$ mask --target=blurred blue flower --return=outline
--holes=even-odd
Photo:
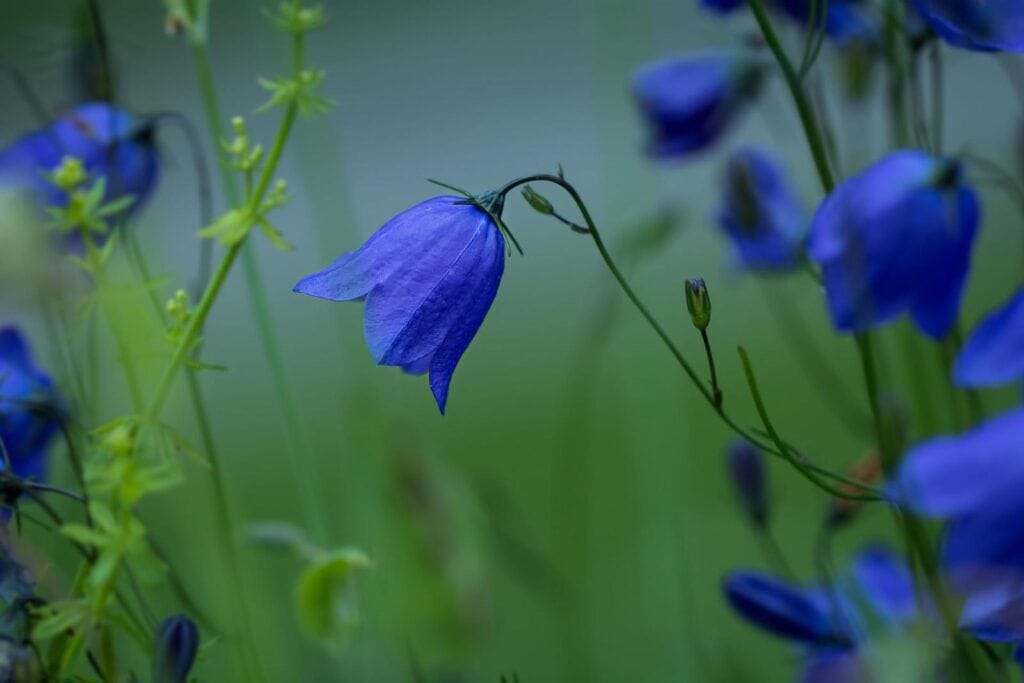
[[[769,632],[780,637],[813,646],[830,647],[847,643],[847,635],[837,627],[826,608],[810,596],[807,590],[766,573],[755,571],[735,571],[726,578],[723,589],[730,604],[741,616]]]
[[[878,40],[878,28],[873,20],[864,10],[858,2],[851,0],[828,0],[826,9],[825,34],[842,47],[855,42],[870,44]],[[812,9],[816,3],[818,13],[824,1],[806,0],[775,0],[775,4],[786,14],[803,28],[810,22]],[[815,23],[819,25],[820,19],[815,15]]]
[[[1019,408],[991,419],[965,434],[933,438],[914,447],[905,457],[895,478],[887,487],[890,499],[920,514],[949,520],[942,547],[942,566],[950,581],[964,602],[960,619],[961,627],[983,640],[1024,641],[1024,525],[1019,524],[1024,515],[1024,500],[1020,495],[1024,481],[1024,408]]]
[[[766,72],[766,64],[757,53],[749,49],[737,49],[661,60],[641,67],[633,76],[633,91],[650,130],[649,153],[658,158],[681,158],[705,149],[723,135],[738,119],[759,91]]]
[[[1024,379],[1024,288],[1022,288],[1002,307],[986,316],[974,330],[959,354],[954,369],[954,379],[958,385],[968,387],[994,386]]]
[[[870,545],[857,554],[850,567],[846,578],[837,585],[829,587],[803,587],[764,573],[755,571],[740,571],[729,574],[724,585],[725,594],[733,608],[744,618],[763,629],[800,645],[803,652],[803,669],[798,679],[804,683],[855,683],[871,679],[863,653],[870,646],[865,625],[880,620],[890,628],[899,628],[918,617],[912,575],[905,563],[886,546]],[[871,609],[867,615],[858,607]]]
[[[914,150],[901,150],[888,155],[859,175],[842,182],[820,207],[812,221],[808,245],[808,256],[821,265],[829,309],[835,326],[842,331],[862,331],[885,323],[908,310],[920,330],[936,339],[946,335],[956,318],[981,214],[975,191],[965,183],[957,163]]]
[[[1003,51],[1024,52],[1024,4],[1017,0],[913,0],[913,4],[921,16],[937,34],[954,46],[979,51]]]
[[[58,404],[51,380],[45,373],[34,365],[28,347],[19,331],[12,327],[0,328],[0,438],[14,474],[19,477],[40,480],[45,479],[46,465],[46,449],[57,431],[56,413],[35,409],[26,402],[57,411]]]
[[[769,155],[754,149],[741,149],[731,156],[726,167],[723,197],[717,213],[718,226],[730,237],[736,261],[742,266],[755,270],[776,270],[794,267],[800,261],[800,241],[807,224],[807,216],[789,184],[780,165]]]
[[[445,409],[451,377],[459,361],[483,321],[495,297],[503,273],[506,243],[497,225],[485,211],[457,196],[435,197],[404,211],[387,222],[357,251],[345,253],[324,270],[302,279],[293,291],[336,301],[365,300],[365,338],[376,364],[398,366],[411,374],[429,373],[431,389],[442,415]]]
[[[43,207],[62,206],[68,201],[65,194],[51,183],[46,176],[58,167],[63,157],[70,155],[79,158],[92,178],[105,177],[107,183],[105,201],[112,201],[127,195],[135,199],[129,211],[139,206],[147,199],[155,185],[159,170],[158,156],[153,137],[154,130],[151,124],[137,122],[125,111],[107,103],[94,102],[78,106],[46,127],[23,136],[0,151],[0,184],[23,188],[32,192]]]
[[[154,655],[152,667],[152,683],[185,683],[188,679],[188,674],[191,669],[198,651],[199,641],[199,631],[193,620],[184,615],[175,615],[166,618],[159,626],[154,639]]]
[[[738,501],[748,518],[756,525],[762,527],[768,522],[769,510],[764,463],[761,451],[747,441],[739,439],[732,443],[726,452],[727,471]]]
[[[741,7],[747,6],[747,0],[700,0],[700,4],[705,8],[710,10],[718,14],[728,14],[733,12]]]

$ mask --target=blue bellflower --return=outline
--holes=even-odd
[[[45,373],[34,365],[29,349],[22,336],[14,327],[0,328],[0,436],[13,472],[17,477],[41,480],[45,478],[47,447],[57,431],[58,426],[54,415],[33,409],[26,402],[58,410],[57,400],[51,380]]]
[[[377,365],[397,366],[414,375],[429,372],[430,387],[442,415],[445,410],[451,378],[457,364],[482,323],[496,295],[504,269],[505,243],[502,233],[487,212],[459,197],[441,196],[427,200],[393,217],[358,250],[344,254],[324,270],[302,279],[293,291],[335,301],[366,300],[364,327],[366,342]]]
[[[641,67],[633,76],[633,91],[650,130],[649,153],[656,158],[671,159],[686,157],[710,146],[735,124],[759,91],[766,72],[766,64],[754,50],[738,49],[661,60]]]
[[[198,628],[193,620],[184,615],[174,615],[163,620],[154,637],[154,655],[152,669],[152,683],[186,683],[198,651],[200,638]]]
[[[848,571],[850,580],[831,587],[803,587],[759,571],[736,571],[727,577],[724,588],[727,599],[739,614],[761,629],[799,645],[803,652],[803,667],[798,679],[804,683],[856,683],[870,679],[870,670],[862,655],[867,644],[865,624],[879,621],[890,628],[899,628],[918,617],[912,575],[906,564],[886,547],[871,545],[857,554]]]
[[[68,201],[65,193],[53,185],[46,176],[57,168],[64,157],[69,155],[79,158],[92,178],[105,177],[107,183],[104,201],[112,201],[127,195],[135,199],[129,210],[142,204],[150,194],[156,183],[159,165],[151,124],[140,125],[125,111],[107,103],[96,102],[80,105],[42,129],[25,135],[0,151],[0,183],[30,190],[43,207],[62,206]]]
[[[907,311],[924,334],[937,339],[945,336],[956,319],[981,213],[976,192],[965,183],[957,163],[910,149],[891,153],[859,175],[842,182],[824,202],[812,220],[808,244],[808,256],[821,265],[828,305],[834,325],[841,331],[863,331],[889,321]]]
[[[1024,379],[1024,288],[1022,288],[1002,307],[986,316],[971,334],[958,356],[954,369],[954,380],[960,387],[984,387],[1000,385]]]
[[[1024,52],[1024,4],[1017,0],[913,0],[914,5],[920,15],[937,34],[954,46],[979,51],[1001,51]]]
[[[1018,408],[989,420],[965,434],[932,438],[916,446],[905,456],[895,479],[887,487],[890,498],[922,515],[948,520],[942,548],[942,567],[964,602],[960,619],[961,627],[982,639],[1012,642],[1024,640],[1024,525],[1019,524],[1024,515],[1024,499],[1019,495],[1024,485],[1024,408]]]
[[[762,527],[768,522],[769,509],[764,461],[762,452],[747,441],[739,438],[726,450],[726,461],[727,471],[738,501],[748,519],[757,526]]]
[[[789,185],[782,169],[774,159],[758,150],[742,149],[731,155],[726,168],[723,197],[717,213],[718,226],[730,237],[736,262],[741,266],[754,270],[776,270],[792,268],[799,263],[801,237],[806,227],[807,218],[803,208]]]

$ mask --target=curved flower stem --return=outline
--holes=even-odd
[[[504,195],[519,186],[532,182],[547,182],[557,185],[573,199],[584,220],[587,230],[610,272],[626,295],[671,353],[681,368],[721,420],[738,435],[764,451],[789,460],[814,483],[834,496],[859,500],[878,500],[877,496],[852,494],[841,490],[820,479],[821,467],[809,468],[807,464],[785,455],[790,452],[787,446],[779,440],[774,447],[741,426],[726,412],[713,391],[707,387],[665,330],[634,291],[608,251],[587,207],[575,188],[560,175],[536,174],[511,181],[498,190],[498,194]],[[870,486],[833,473],[824,476],[850,484],[864,491],[874,490]]]

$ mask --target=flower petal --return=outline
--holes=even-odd
[[[800,588],[770,575],[754,571],[738,571],[730,574],[726,579],[723,587],[727,598],[735,610],[746,619],[772,633],[785,638],[815,645],[821,645],[839,642],[843,640],[833,627],[825,612]]]
[[[424,201],[393,217],[379,229],[357,251],[344,253],[328,267],[299,281],[293,291],[335,301],[345,301],[359,299],[365,296],[377,285],[404,267],[407,262],[427,259],[427,252],[435,252],[434,258],[443,258],[453,242],[463,239],[462,231],[447,229],[452,221],[463,222],[468,206],[454,203],[465,199],[452,196],[441,196]]]
[[[986,387],[1012,382],[1024,378],[1024,288],[1021,288],[1004,306],[986,316],[973,332],[957,358],[954,370],[954,377],[957,385],[969,387]]]
[[[888,488],[894,499],[924,514],[938,516],[962,516],[999,505],[1000,501],[1017,500],[1024,484],[1024,408],[1019,408],[991,419],[966,434],[934,438],[914,447],[903,460],[896,480]]]
[[[495,298],[503,273],[505,257],[505,248],[503,236],[495,229],[488,232],[485,250],[490,252],[491,258],[490,264],[482,263],[481,268],[486,275],[485,281],[474,291],[471,303],[455,321],[434,355],[430,368],[430,386],[441,413],[444,414],[451,378],[459,361],[480,327]]]

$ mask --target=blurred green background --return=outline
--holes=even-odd
[[[830,332],[820,294],[805,276],[762,281],[733,270],[711,220],[724,155],[743,144],[763,145],[784,159],[809,211],[821,197],[796,119],[778,78],[739,128],[711,152],[681,165],[654,164],[642,155],[642,129],[627,90],[631,71],[649,59],[738,42],[754,28],[747,16],[724,21],[699,10],[694,0],[327,2],[329,24],[309,40],[309,61],[329,72],[322,93],[338,104],[328,115],[299,121],[281,169],[295,199],[276,216],[295,252],[277,252],[258,236],[253,240],[303,422],[315,445],[320,503],[334,546],[359,545],[375,562],[357,585],[362,620],[343,654],[332,656],[301,633],[291,607],[298,562],[247,543],[242,557],[261,653],[272,680],[405,681],[418,665],[431,681],[538,681],[787,680],[797,654],[739,622],[720,599],[719,578],[732,566],[766,566],[728,488],[721,457],[729,435],[612,284],[590,240],[543,219],[515,198],[504,215],[527,253],[510,258],[498,300],[455,375],[447,416],[439,417],[425,380],[374,367],[361,338],[362,306],[317,301],[290,293],[294,281],[357,246],[393,214],[435,193],[428,176],[483,192],[519,175],[552,171],[559,163],[580,190],[616,253],[666,211],[681,216],[678,233],[628,266],[636,285],[697,367],[704,368],[700,343],[685,314],[681,281],[699,275],[708,281],[715,309],[711,330],[728,408],[746,424],[755,419],[734,349],[742,343],[750,352],[780,431],[823,464],[844,468],[871,446],[839,419],[774,320],[767,299],[782,296],[795,308],[841,384],[828,390],[862,395],[853,343]],[[202,376],[237,520],[303,522],[286,449],[283,421],[240,275],[233,274],[207,325],[204,359],[231,369]],[[116,69],[118,101],[136,112],[179,111],[205,128],[187,44],[166,34],[160,2],[101,1]],[[286,38],[268,27],[258,2],[213,0],[210,32],[213,66],[225,115],[246,114],[253,139],[269,141],[276,116],[252,114],[265,97],[255,79],[287,70]],[[972,151],[1017,169],[1020,106],[998,65],[989,58],[947,51],[947,149]],[[186,460],[187,484],[146,502],[143,517],[205,608],[223,623],[228,602],[204,466]],[[176,131],[161,133],[165,164],[158,192],[134,225],[157,271],[173,276],[161,296],[193,277],[198,248],[196,198],[187,149]],[[74,7],[65,0],[7,1],[0,33],[3,56],[23,70],[54,111],[74,103],[68,77]],[[985,186],[986,220],[965,305],[966,325],[1008,295],[1021,276],[1020,216],[1003,193]],[[842,100],[832,52],[828,48],[816,75],[828,98],[845,173],[860,169],[888,145],[880,96],[859,105]],[[811,541],[826,501],[782,464],[771,462],[773,525],[790,562],[811,579]],[[30,110],[4,81],[0,130],[4,144],[35,125]],[[889,515],[874,509],[838,539],[842,556],[865,538],[889,534]],[[202,680],[241,680],[224,640],[203,651]],[[26,323],[46,358],[41,325],[21,300],[1,294],[3,319]],[[906,349],[887,331],[885,351],[888,383],[905,386]],[[120,381],[111,369],[100,414],[111,418],[126,410]],[[937,351],[921,343],[912,356],[930,376],[941,420]],[[52,566],[39,555],[44,586],[67,581],[71,559],[58,553]],[[181,394],[166,418],[195,440],[192,414]],[[180,610],[167,594],[160,607]]]

